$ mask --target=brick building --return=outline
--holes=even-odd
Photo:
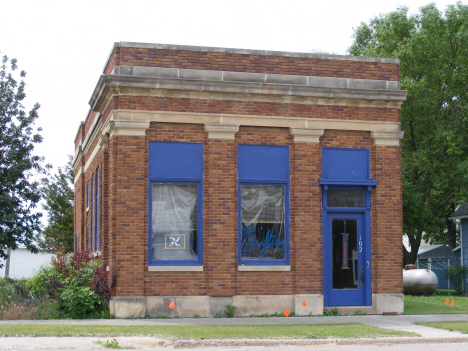
[[[238,317],[288,311],[298,315],[321,314],[324,308],[337,306],[348,312],[358,309],[366,313],[403,312],[402,277],[402,218],[400,138],[400,107],[407,94],[399,86],[399,60],[390,59],[120,42],[115,44],[91,98],[89,114],[79,128],[75,142],[75,250],[89,248],[117,278],[110,310],[118,317],[215,315],[229,304],[235,305]]]

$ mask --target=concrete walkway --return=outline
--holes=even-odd
[[[360,323],[378,327],[417,333],[419,337],[393,337],[373,339],[359,339],[333,340],[329,339],[267,340],[256,339],[246,340],[241,339],[221,340],[185,340],[173,341],[150,337],[116,337],[121,346],[131,346],[141,349],[152,349],[174,347],[173,346],[191,348],[195,347],[248,346],[295,345],[299,346],[331,344],[335,345],[394,344],[410,344],[450,342],[468,342],[468,334],[415,325],[414,322],[460,321],[468,321],[468,314],[457,314],[455,315],[409,315],[387,316],[377,315],[355,316],[320,317],[300,317],[240,318],[207,318],[195,319],[191,318],[169,319],[119,319],[97,320],[16,320],[0,321],[0,332],[2,324],[57,324],[80,325],[217,325],[257,325],[314,324]],[[0,337],[0,350],[51,349],[85,349],[102,348],[95,342],[99,341],[104,342],[114,337]]]

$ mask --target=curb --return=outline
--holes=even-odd
[[[450,343],[457,343],[468,342],[468,336],[460,337],[437,337],[433,338],[421,337],[400,337],[380,338],[342,339],[228,339],[206,340],[178,340],[173,342],[172,346],[183,348],[196,348],[219,347],[228,346],[232,347],[253,346],[307,346],[334,345],[338,346],[353,345],[384,345],[407,344],[427,344]]]

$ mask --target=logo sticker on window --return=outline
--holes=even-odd
[[[166,234],[165,237],[165,249],[185,249],[185,235],[183,234]]]

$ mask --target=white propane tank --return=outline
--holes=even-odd
[[[437,288],[438,284],[438,279],[435,273],[428,269],[411,269],[407,270],[403,270],[403,280],[404,294],[415,295],[429,295],[435,292]]]

